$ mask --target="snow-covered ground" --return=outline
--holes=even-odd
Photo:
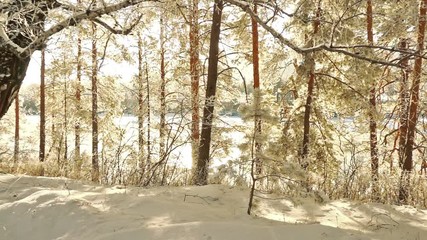
[[[316,240],[339,239],[405,239],[416,240],[427,239],[427,211],[405,206],[394,206],[378,204],[337,201],[322,204],[318,204],[309,199],[301,199],[300,204],[296,205],[285,199],[273,200],[261,200],[256,204],[255,217],[246,215],[248,194],[248,190],[243,188],[214,185],[199,187],[171,187],[145,188],[118,186],[107,187],[61,178],[19,176],[0,174],[0,239],[14,240],[29,239],[35,240],[64,239],[116,239],[125,240],[129,239],[220,240],[229,240],[310,239]]]

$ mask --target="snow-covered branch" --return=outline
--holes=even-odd
[[[1,37],[0,43],[3,44],[8,45],[11,50],[20,57],[23,58],[30,56],[31,54],[46,42],[48,38],[57,33],[63,30],[68,27],[76,25],[84,20],[93,20],[100,23],[100,20],[97,20],[98,17],[135,5],[145,2],[161,2],[158,0],[126,0],[112,5],[106,5],[96,8],[92,9],[80,10],[76,12],[71,16],[64,20],[58,23],[47,30],[38,35],[26,46],[20,46],[10,40],[6,33],[6,26],[0,26],[0,39]],[[67,10],[77,10],[75,9],[69,9]]]
[[[333,52],[349,56],[351,57],[369,62],[373,64],[379,64],[381,65],[402,68],[401,63],[395,63],[381,59],[377,59],[366,56],[357,52],[358,53],[351,52],[341,47],[336,47],[331,43],[323,43],[309,48],[303,47],[298,46],[297,44],[286,38],[272,27],[262,20],[251,8],[251,3],[246,1],[236,0],[224,0],[227,2],[240,8],[247,13],[253,18],[267,31],[277,39],[278,39],[281,44],[290,48],[296,52],[300,54],[306,54],[324,50],[325,51]],[[382,49],[386,50],[385,48]]]

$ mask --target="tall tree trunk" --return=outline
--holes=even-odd
[[[65,176],[68,176],[68,135],[67,137],[68,131],[68,127],[67,120],[68,122],[67,101],[67,82],[65,79],[64,84],[64,119],[63,126],[64,146],[64,150],[62,162],[62,168],[64,171]],[[65,64],[65,56],[64,59],[64,68],[66,67]]]
[[[401,70],[400,93],[399,100],[400,109],[399,116],[399,153],[398,151],[399,157],[399,166],[402,170],[405,159],[405,148],[407,140],[408,125],[408,115],[410,99],[409,86],[408,88],[409,70],[409,58],[402,55],[403,59],[402,58],[401,64],[403,68]],[[404,50],[402,51],[408,50],[409,45],[407,39],[401,39],[399,43],[399,50]]]
[[[150,86],[149,77],[148,62],[146,58],[145,61],[145,68],[146,86],[147,106],[147,154],[146,169],[150,169],[149,168],[151,164],[151,112],[150,93]]]
[[[408,129],[407,136],[407,140],[405,148],[405,155],[400,183],[399,192],[399,201],[402,203],[407,203],[409,195],[410,173],[412,172],[413,164],[413,151],[415,139],[415,135],[416,127],[418,116],[419,96],[420,84],[422,69],[422,55],[424,51],[425,28],[426,24],[427,0],[422,0],[420,3],[420,10],[419,15],[417,43],[417,48],[419,56],[416,57],[414,66],[412,86],[411,89],[411,99],[409,107]]]
[[[20,124],[19,126],[20,120],[20,109],[19,98],[19,94],[17,94],[15,98],[15,136],[14,155],[14,164],[16,164],[19,160],[19,141],[20,137],[19,134]]]
[[[255,135],[254,133],[255,149],[254,159],[255,163],[256,174],[261,174],[262,170],[262,164],[260,159],[261,149],[261,144],[258,140],[258,137],[261,133],[261,127],[262,123],[260,113],[260,108],[261,94],[260,89],[259,66],[259,51],[258,28],[257,21],[253,18],[251,18],[252,34],[252,39],[253,61],[253,73],[254,103],[255,111],[254,120],[254,127]],[[253,10],[256,15],[257,12],[257,6],[258,5],[254,4],[254,8]]]
[[[97,52],[96,29],[96,25],[92,22],[92,29],[93,33],[92,40],[92,94],[92,182],[99,182],[99,171],[98,148],[98,120],[97,111],[98,105],[97,98],[98,94],[97,85],[97,79],[98,67]]]
[[[40,77],[41,81],[40,86],[40,135],[39,156],[39,161],[44,163],[45,159],[45,152],[46,134],[45,127],[46,121],[45,100],[45,51],[43,48],[41,51],[41,73]]]
[[[82,51],[81,40],[80,36],[78,36],[77,43],[77,80],[75,96],[76,102],[76,108],[77,116],[74,128],[75,132],[75,157],[74,162],[75,166],[75,170],[78,174],[80,172],[81,162],[81,147],[80,149],[81,141],[80,137],[81,113],[81,89],[82,67]]]
[[[378,180],[378,169],[379,165],[378,160],[377,137],[377,126],[375,118],[376,106],[376,92],[375,81],[370,89],[369,98],[369,104],[370,102],[369,111],[369,116],[370,122],[369,126],[370,132],[370,143],[371,165],[372,192],[372,198],[377,201],[379,197]],[[366,9],[367,17],[367,37],[369,45],[373,45],[373,19],[372,4],[371,0],[367,0],[367,11]]]
[[[138,32],[138,135],[139,155],[139,159],[140,171],[141,177],[144,177],[145,172],[144,151],[144,98],[143,100],[144,93],[143,95],[144,90],[143,65],[143,56],[142,41],[141,36]]]
[[[199,55],[199,10],[198,8],[199,0],[192,0],[192,7],[190,17],[190,30],[189,34],[190,44],[190,64],[191,86],[191,96],[192,116],[191,135],[192,157],[192,167],[194,173],[197,165],[198,151],[198,146],[200,138],[199,119],[199,83],[200,77],[199,68],[200,64]]]
[[[163,169],[163,173],[161,179],[161,185],[164,185],[165,177],[166,157],[165,147],[166,137],[166,80],[165,57],[165,38],[164,31],[165,25],[163,17],[161,17],[160,22],[160,58],[161,56],[160,69],[161,82],[160,87],[160,113],[159,136],[159,160],[162,163],[159,165],[160,169]]]
[[[303,140],[300,155],[301,162],[301,166],[305,169],[309,166],[308,157],[309,152],[310,124],[310,118],[313,99],[313,93],[315,81],[315,62],[311,53],[305,56],[306,60],[306,67],[310,69],[309,72],[309,77],[307,85],[307,95],[305,107],[303,127]],[[316,13],[316,17],[313,23],[313,31],[309,45],[312,46],[314,45],[314,38],[318,32],[320,27],[320,17],[321,13],[320,0],[318,6]]]
[[[199,151],[199,155],[197,165],[197,169],[195,173],[194,183],[198,185],[206,185],[208,182],[208,170],[210,159],[210,149],[212,126],[214,110],[217,83],[218,73],[218,63],[219,45],[221,21],[223,5],[223,0],[215,0],[215,3],[213,11],[213,18],[211,30],[208,67],[208,74],[205,104],[203,110],[202,127]]]

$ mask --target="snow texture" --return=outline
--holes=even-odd
[[[51,239],[88,239],[92,240],[103,239],[126,239],[223,240],[235,240],[239,239],[252,240],[284,239],[289,240],[306,239],[325,240],[410,239],[414,240],[427,239],[427,212],[410,207],[336,201],[320,205],[310,199],[300,199],[298,206],[288,200],[257,200],[256,216],[248,216],[246,212],[248,193],[248,189],[227,187],[222,185],[212,185],[200,187],[168,187],[146,188],[119,186],[107,187],[61,178],[19,176],[0,174],[0,239],[16,240],[21,239],[46,240]]]

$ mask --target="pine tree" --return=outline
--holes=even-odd
[[[218,64],[219,44],[222,12],[224,4],[222,0],[215,0],[215,4],[213,10],[213,15],[209,52],[209,60],[208,75],[205,99],[205,103],[203,108],[203,112],[201,136],[199,148],[199,155],[194,180],[195,185],[206,185],[208,182],[208,170],[210,159],[210,146],[211,142],[212,126],[215,102],[218,74]]]
[[[419,100],[420,85],[422,70],[422,55],[424,50],[425,28],[426,26],[427,0],[421,0],[420,3],[420,7],[418,19],[417,51],[419,55],[415,59],[415,63],[413,73],[413,77],[411,89],[411,99],[409,107],[409,111],[408,122],[407,124],[408,128],[407,136],[405,148],[405,156],[403,165],[403,169],[400,181],[399,194],[399,202],[407,204],[409,196],[410,179],[410,175],[412,171],[413,167],[413,153],[415,142],[415,135],[416,127],[418,119],[418,108],[420,103]]]

